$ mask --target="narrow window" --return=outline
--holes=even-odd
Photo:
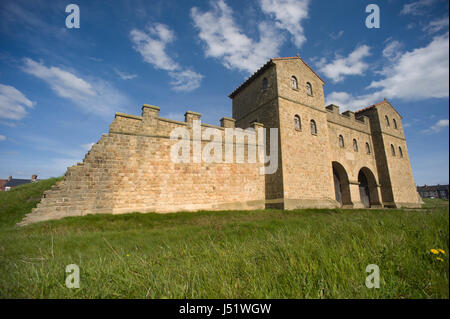
[[[299,115],[295,115],[294,120],[295,130],[300,131],[301,131],[301,120]]]
[[[356,151],[357,153],[358,149],[358,145],[356,139],[353,139],[353,147],[354,151]]]
[[[312,87],[311,83],[307,82],[306,85],[306,90],[308,95],[312,96],[313,94]]]
[[[400,158],[403,158],[403,153],[401,147],[400,146],[398,147],[399,153]]]
[[[298,88],[298,84],[297,80],[295,76],[292,76],[291,79],[291,85],[292,89],[293,89],[297,90]]]
[[[391,143],[391,150],[392,156],[395,156],[395,148]]]
[[[344,146],[344,139],[342,135],[339,135],[339,146],[342,148],[344,148],[345,144]]]
[[[366,145],[366,152],[367,154],[371,154],[371,149],[369,143],[364,144]]]
[[[263,78],[263,91],[266,91],[268,87],[268,82],[267,78]]]
[[[390,126],[390,124],[388,116],[385,116],[386,124],[389,128]]]
[[[395,119],[393,119],[393,125],[395,129],[399,128],[397,127],[397,123]]]
[[[316,122],[313,120],[312,119],[310,123],[311,129],[311,134],[316,135],[317,135],[317,131]]]

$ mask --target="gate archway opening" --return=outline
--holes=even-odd
[[[346,171],[344,167],[340,163],[336,162],[332,162],[333,174],[335,193],[335,197],[336,201],[340,203],[341,206],[350,205],[354,205],[351,201],[349,182],[348,176]]]
[[[362,167],[358,175],[359,189],[361,201],[366,208],[368,208],[374,205],[380,205],[380,202],[378,194],[377,183],[374,175],[371,170],[366,167]]]

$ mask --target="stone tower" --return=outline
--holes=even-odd
[[[414,181],[409,158],[402,122],[402,117],[388,101],[385,100],[357,112],[355,114],[367,116],[370,120],[372,134],[372,138],[380,184],[382,185],[381,190],[382,201],[385,207],[401,207],[416,206],[418,195]]]
[[[247,128],[254,121],[260,122],[267,128],[271,127],[279,128],[279,149],[278,170],[274,174],[266,175],[266,206],[288,209],[307,207],[335,207],[339,204],[334,199],[332,171],[329,155],[327,119],[327,113],[325,109],[323,89],[324,82],[299,56],[290,58],[273,58],[249,78],[230,95],[233,101],[233,116],[236,120],[236,127]],[[293,118],[299,119],[294,123]]]

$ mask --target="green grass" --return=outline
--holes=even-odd
[[[283,212],[279,210],[156,214],[92,215],[39,223],[21,227],[14,226],[36,203],[42,192],[57,181],[52,179],[0,193],[0,297],[5,298],[449,298],[449,292],[449,218],[447,201],[427,200],[423,210],[302,210]],[[81,286],[78,290],[65,288],[65,266],[74,263],[81,268]],[[367,264],[377,264],[380,269],[381,285],[380,289],[368,289],[365,285]],[[430,251],[431,247],[444,249],[446,254],[440,254],[444,261],[438,261]]]

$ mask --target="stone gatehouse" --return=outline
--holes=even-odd
[[[420,207],[421,200],[416,190],[402,124],[402,117],[387,100],[354,112],[339,113],[339,107],[335,105],[325,106],[323,88],[324,82],[300,57],[272,58],[229,95],[232,100],[232,118],[222,118],[219,126],[201,124],[202,133],[212,127],[223,134],[226,128],[278,128],[278,169],[272,174],[259,174],[263,163],[206,163],[202,162],[174,163],[170,158],[171,147],[177,142],[170,138],[170,133],[177,128],[192,130],[194,121],[201,120],[201,113],[186,111],[184,122],[159,117],[159,107],[143,104],[141,116],[117,113],[108,130],[85,156],[83,162],[68,168],[63,180],[46,192],[38,205],[20,224],[25,224],[38,221],[97,213],[164,212],[207,210],[256,209],[271,207],[284,209],[309,208]],[[211,140],[202,134],[200,140],[202,146]],[[250,139],[246,139],[241,147],[250,147]]]

